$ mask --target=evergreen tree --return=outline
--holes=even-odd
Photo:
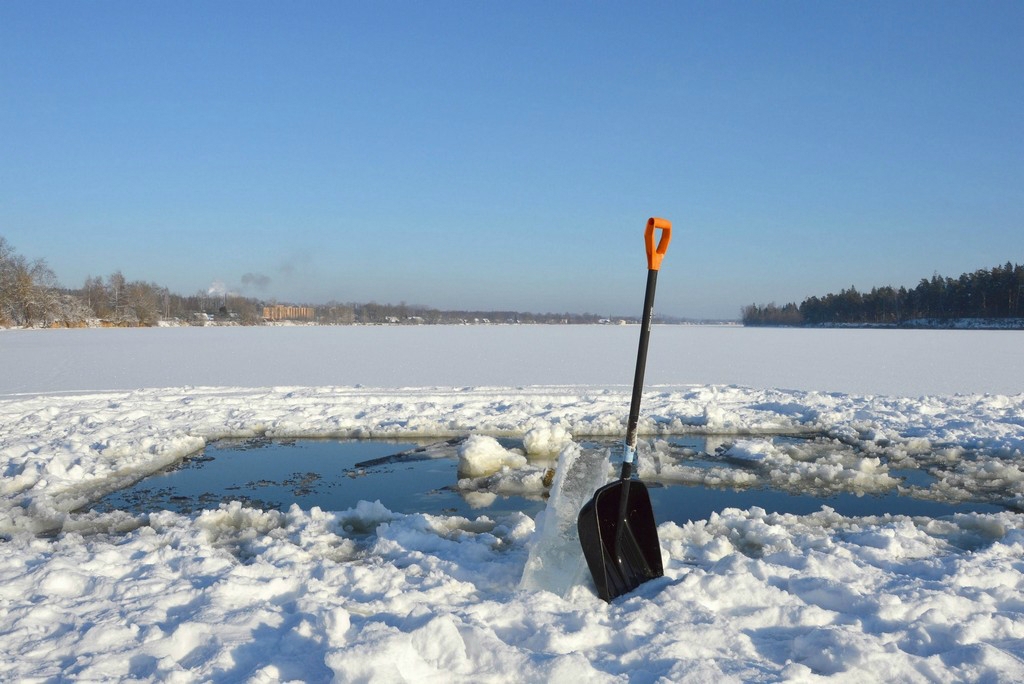
[[[955,279],[933,274],[930,279],[924,278],[911,290],[889,286],[875,287],[867,294],[859,293],[853,285],[839,293],[808,297],[799,306],[788,304],[780,307],[773,303],[763,306],[754,304],[742,308],[742,318],[745,325],[906,325],[916,320],[944,322],[966,318],[1003,319],[1024,316],[1024,266],[1008,262],[1004,265],[963,274]]]

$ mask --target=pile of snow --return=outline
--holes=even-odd
[[[756,467],[763,475],[764,479],[776,488],[787,490],[881,492],[896,488],[900,481],[890,475],[888,466],[877,456],[863,454],[847,447],[837,440],[819,441],[804,445],[792,444],[782,447],[768,441],[747,439],[736,442],[722,452],[723,458],[741,461]]]
[[[566,596],[517,588],[535,527],[523,514],[499,520],[392,514],[379,510],[264,512],[234,504],[191,517],[154,513],[145,525],[119,536],[64,534],[48,540],[20,534],[6,540],[0,562],[3,640],[0,676],[6,681],[32,679],[262,681],[651,681],[812,681],[815,675],[841,675],[845,681],[1011,681],[1023,678],[1021,598],[1023,537],[1019,515],[969,515],[938,521],[891,517],[848,519],[828,511],[801,517],[728,509],[702,522],[659,526],[666,576],[609,605],[581,586]]]

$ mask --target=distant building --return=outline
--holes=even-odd
[[[301,320],[314,320],[314,311],[313,307],[292,306],[280,305],[263,307],[263,318],[268,321]]]

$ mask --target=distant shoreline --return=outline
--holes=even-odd
[[[640,324],[638,320],[619,320],[611,322],[581,322],[575,323],[553,322],[524,322],[478,321],[429,323],[412,321],[406,322],[350,323],[346,324],[314,321],[276,321],[248,324],[230,320],[220,321],[211,320],[200,323],[181,321],[160,321],[156,324],[147,326],[114,324],[104,321],[91,321],[76,325],[24,326],[0,326],[1,331],[105,329],[215,328],[335,327],[339,328],[426,327],[564,327],[570,328],[636,326]],[[805,324],[745,324],[739,321],[717,320],[696,321],[678,320],[655,320],[653,325],[677,327],[721,327],[763,329],[785,329],[900,330],[1024,330],[1024,318],[1007,319],[921,319],[895,323],[827,323]]]
[[[570,328],[636,326],[640,324],[639,320],[620,319],[615,321],[599,322],[538,322],[472,321],[431,323],[418,321],[373,322],[339,323],[295,320],[271,321],[249,324],[231,320],[208,320],[200,322],[177,321],[159,321],[153,325],[133,325],[117,324],[106,321],[92,320],[73,325],[56,324],[48,326],[0,326],[0,330],[59,330],[106,329],[210,328],[240,327],[249,328],[280,327],[337,327],[342,328],[417,327],[566,327]],[[716,320],[691,321],[687,320],[655,320],[654,325],[689,327],[745,327],[740,321]]]
[[[813,329],[877,329],[900,330],[914,329],[931,330],[1024,330],[1024,318],[961,318],[959,319],[914,319],[897,323],[825,323],[780,325],[766,324],[743,324],[744,327],[759,328],[790,328]]]

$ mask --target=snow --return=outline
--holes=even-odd
[[[57,338],[48,330],[0,330],[0,357],[4,364],[0,395],[135,389],[142,387],[218,386],[226,387],[308,386],[429,387],[552,385],[628,385],[632,382],[639,326],[480,325],[472,326],[324,326],[103,329],[63,330]],[[966,393],[1015,394],[1024,386],[1024,364],[1019,363],[1020,331],[809,329],[744,328],[737,326],[654,326],[647,367],[648,382],[671,385],[738,385],[891,396]]]
[[[504,448],[494,437],[478,434],[472,434],[458,449],[459,463],[458,470],[460,477],[479,477],[494,474],[504,469],[511,469],[522,468],[527,462],[525,455]]]
[[[1012,511],[933,518],[884,515],[850,518],[826,509],[804,516],[725,508],[705,520],[658,525],[666,575],[607,605],[582,578],[547,589],[530,565],[573,532],[564,525],[583,492],[566,486],[576,460],[583,479],[613,476],[612,465],[578,459],[585,438],[623,436],[637,327],[481,326],[477,327],[0,331],[0,680],[609,682],[748,681],[1019,681],[1024,679],[1024,516]],[[689,481],[755,478],[777,485],[871,492],[898,486],[893,470],[937,467],[927,495],[952,500],[997,495],[1024,506],[1024,381],[1017,333],[1008,331],[772,330],[656,326],[641,413],[640,475]],[[395,513],[372,501],[344,511],[252,509],[237,502],[191,515],[75,512],[90,502],[179,460],[217,438],[254,437],[469,437],[461,450],[470,474],[457,485],[471,496],[510,490],[553,494],[538,521],[522,514],[492,518]],[[744,469],[680,467],[660,457],[665,438],[695,434],[721,441],[721,458],[746,464]],[[790,445],[758,438],[799,432],[817,439]],[[522,439],[522,451],[501,446],[504,438]],[[554,483],[544,476],[558,458]]]

